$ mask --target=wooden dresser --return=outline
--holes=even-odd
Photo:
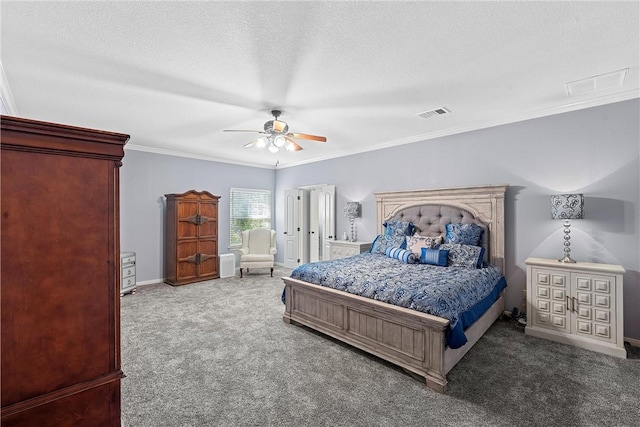
[[[191,190],[181,194],[166,194],[167,203],[166,210],[166,242],[165,265],[165,282],[175,286],[206,280],[214,279],[219,277],[218,243],[218,201],[220,197],[205,191]]]
[[[1,426],[120,426],[120,382],[123,377],[120,358],[119,171],[128,135],[106,132],[3,116],[1,122],[1,283]]]

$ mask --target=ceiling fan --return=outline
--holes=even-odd
[[[287,123],[279,120],[278,119],[282,112],[279,110],[272,110],[271,113],[275,119],[265,122],[263,131],[251,130],[222,130],[225,132],[253,132],[265,135],[243,146],[249,148],[257,147],[260,148],[266,148],[273,153],[277,153],[282,147],[288,151],[298,151],[304,149],[293,138],[312,140],[318,142],[326,142],[326,137],[300,133],[295,133],[289,132],[289,127]]]

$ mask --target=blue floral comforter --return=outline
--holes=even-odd
[[[416,310],[448,319],[450,323],[446,336],[449,347],[458,348],[466,343],[465,328],[470,325],[492,305],[506,286],[506,282],[499,267],[493,266],[478,269],[459,267],[441,267],[422,264],[407,264],[381,254],[364,253],[355,256],[329,261],[314,262],[298,266],[291,274],[292,278],[366,297],[398,306]]]

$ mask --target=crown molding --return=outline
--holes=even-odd
[[[463,126],[453,127],[432,132],[390,141],[366,148],[346,151],[338,154],[327,156],[280,165],[279,169],[298,166],[368,152],[404,145],[467,132],[539,118],[620,102],[640,98],[640,89],[634,89],[626,91],[594,98],[586,99],[522,113],[493,120],[473,123]]]
[[[185,152],[178,151],[133,144],[126,144],[125,150],[141,151],[156,154],[200,160],[207,161],[244,166],[274,170],[275,166],[268,166],[254,163],[235,161],[211,156],[207,156]]]

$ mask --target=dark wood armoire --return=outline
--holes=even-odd
[[[1,280],[0,284],[1,324],[1,426],[121,426],[120,382],[123,377],[120,358],[119,229],[119,169],[128,135],[3,116],[1,121]]]
[[[166,194],[166,205],[165,282],[175,286],[206,280],[219,278],[218,246],[218,201],[220,197],[205,191],[192,190],[179,194]]]

